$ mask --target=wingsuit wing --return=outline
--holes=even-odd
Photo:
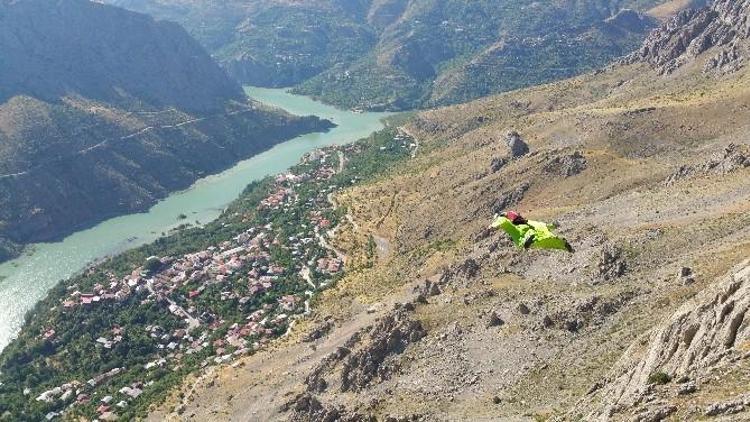
[[[529,226],[525,225],[514,225],[507,217],[500,216],[492,223],[491,228],[496,229],[502,229],[505,233],[509,235],[516,246],[523,247],[523,242],[526,234],[530,228]]]
[[[567,241],[562,237],[556,235],[551,231],[555,228],[553,226],[542,222],[532,221],[527,222],[533,229],[535,233],[535,239],[530,247],[538,249],[545,249],[570,250],[570,247]]]

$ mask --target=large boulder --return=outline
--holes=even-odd
[[[510,131],[505,138],[505,142],[510,150],[510,155],[514,158],[518,158],[525,155],[529,153],[530,150],[528,145],[522,138],[518,132],[514,131]]]

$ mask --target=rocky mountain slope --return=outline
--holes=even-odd
[[[405,109],[457,103],[496,93],[568,77],[603,65],[637,47],[657,20],[642,13],[653,7],[676,1],[648,0],[602,0],[538,2],[534,1],[374,0],[353,1],[327,0],[284,1],[234,0],[227,2],[200,2],[185,0],[109,0],[114,4],[178,21],[209,48],[235,78],[243,82],[258,85],[285,86],[301,84],[297,92],[316,96],[340,106],[376,109]],[[679,10],[682,4],[669,10]]]
[[[746,64],[750,45],[750,23],[747,17],[750,6],[750,2],[719,0],[711,3],[709,7],[698,9],[689,9],[679,13],[664,27],[650,35],[642,48],[630,56],[630,61],[645,61],[657,67],[660,73],[671,73],[708,50],[713,49],[712,54],[704,64],[704,72],[729,73],[737,70]]]
[[[642,417],[661,414],[667,416],[678,411],[679,407],[668,402],[676,397],[696,395],[699,385],[707,390],[724,388],[722,377],[747,377],[746,366],[742,361],[748,359],[748,351],[734,347],[750,343],[750,326],[745,319],[750,307],[750,261],[745,261],[716,283],[685,303],[663,324],[655,328],[649,337],[646,350],[641,344],[635,344],[628,350],[612,372],[612,376],[587,398],[585,402],[598,401],[606,406],[593,406],[600,413],[588,414],[587,418],[605,419],[613,414],[643,402],[655,403],[654,408],[641,412]],[[701,409],[706,416],[729,415],[750,409],[750,391],[738,391],[735,396]],[[670,378],[677,381],[669,386]],[[579,411],[586,405],[579,405]]]
[[[658,64],[643,62],[615,66],[594,74],[420,114],[403,128],[419,142],[416,155],[379,180],[341,192],[335,200],[349,214],[346,225],[338,229],[334,245],[347,253],[347,275],[317,300],[311,319],[274,346],[224,368],[214,369],[189,382],[154,414],[151,420],[430,420],[747,420],[750,416],[750,341],[748,337],[748,257],[750,253],[750,84],[750,71],[744,66],[729,74],[704,73],[705,63],[742,35],[736,32],[729,41],[707,49],[670,76],[659,76]],[[577,252],[517,251],[503,235],[486,230],[494,212],[514,207],[533,219],[556,221]]]
[[[478,2],[448,1],[436,2],[410,1],[396,21],[384,30],[370,55],[348,66],[338,66],[303,84],[299,91],[351,106],[402,108],[425,107],[458,103],[484,96],[568,77],[600,66],[636,47],[655,22],[633,10],[634,2],[587,1],[583,2]]]
[[[173,190],[185,188],[201,175],[216,172],[281,140],[309,131],[328,127],[316,119],[300,119],[274,111],[265,110],[247,100],[243,91],[179,25],[157,21],[147,16],[83,0],[65,1],[24,0],[0,2],[0,134],[0,234],[5,245],[0,260],[17,251],[16,244],[53,239],[108,216],[143,210]]]

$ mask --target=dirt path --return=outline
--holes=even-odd
[[[376,228],[380,228],[386,219],[392,212],[395,207],[396,203],[396,198],[398,194],[398,192],[394,192],[391,197],[390,199],[390,203],[387,210],[375,224]]]
[[[301,270],[300,271],[300,275],[307,283],[312,289],[316,289],[317,288],[313,282],[311,277],[310,274],[310,267],[306,266]]]
[[[320,233],[320,231],[316,228],[314,232],[320,246],[333,252],[338,258],[342,260],[346,260],[347,256],[345,252],[331,245],[327,240],[324,235]]]
[[[348,209],[346,215],[345,213],[345,218],[353,227],[355,231],[359,231],[360,230],[360,226],[359,225],[356,221],[351,214],[351,213]],[[331,194],[329,194],[327,199],[334,209],[335,209],[339,208],[339,204],[336,202],[335,195]]]

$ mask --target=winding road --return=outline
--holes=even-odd
[[[78,151],[40,163],[22,172],[12,173],[0,175],[0,179],[12,178],[26,175],[35,170],[43,167],[53,162],[72,158],[76,156],[85,154],[114,141],[122,141],[138,137],[154,130],[173,129],[181,128],[188,125],[223,116],[231,116],[252,111],[256,109],[251,106],[241,109],[217,114],[212,116],[196,118],[191,119],[172,125],[150,126],[144,127],[130,134],[119,137],[106,139],[96,144]],[[151,112],[132,112],[130,113],[150,114],[156,114],[175,110],[171,108],[167,110]]]
[[[165,295],[163,295],[166,301],[170,304],[170,308],[173,307],[180,313],[185,319],[188,323],[188,330],[191,330],[200,326],[200,321],[187,312],[183,307],[175,303],[172,299]],[[150,293],[157,295],[157,293],[153,287],[153,279],[147,279],[146,285]]]

